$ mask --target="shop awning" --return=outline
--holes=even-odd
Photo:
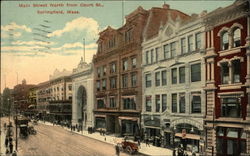
[[[185,138],[190,139],[196,140],[200,140],[200,136],[199,135],[191,134],[186,134]],[[175,136],[183,138],[182,137],[182,133],[176,133]]]
[[[128,120],[137,121],[139,119],[135,117],[125,117],[119,116],[119,118],[118,116],[119,120]]]
[[[95,115],[95,117],[101,117],[105,118],[107,116],[105,115]]]

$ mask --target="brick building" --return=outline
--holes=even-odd
[[[148,17],[148,12],[141,7],[138,7],[135,11],[126,16],[126,24],[116,30],[110,27],[101,32],[98,41],[98,50],[93,60],[94,66],[94,85],[95,103],[94,112],[95,128],[98,129],[100,128],[105,129],[109,133],[115,133],[121,135],[138,135],[140,127],[141,101],[142,92],[141,83],[141,55],[142,49],[141,45],[142,41],[142,33]]]
[[[249,106],[250,96],[249,97],[250,77],[250,32],[249,1],[242,0],[244,1],[236,1],[231,5],[227,7],[218,9],[208,14],[204,20],[206,27],[206,54],[205,58],[206,66],[206,83],[205,87],[206,95],[206,116],[205,120],[206,134],[206,151],[207,155],[218,155],[222,156],[227,155],[239,155],[244,154],[249,155],[250,151],[250,110]]]

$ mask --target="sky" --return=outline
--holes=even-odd
[[[55,68],[61,71],[64,69],[71,71],[75,68],[83,55],[83,40],[85,40],[85,61],[89,63],[96,52],[97,47],[96,42],[98,38],[98,33],[103,30],[108,26],[115,28],[121,27],[123,22],[124,17],[140,6],[147,10],[153,7],[162,7],[164,1],[159,0],[155,1],[146,0],[136,1],[123,1],[124,11],[122,11],[122,1],[72,1],[20,1],[1,1],[1,88],[1,92],[6,87],[12,88],[19,83],[25,78],[28,84],[37,84],[49,80],[49,75],[53,74]],[[233,0],[221,1],[198,0],[194,1],[171,1],[165,0],[166,3],[170,5],[170,8],[179,10],[189,15],[194,13],[199,14],[204,10],[210,12],[220,7],[225,7],[233,3]],[[63,11],[65,14],[51,14],[45,11]],[[72,10],[75,14],[66,13]]]

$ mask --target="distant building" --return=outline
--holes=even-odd
[[[60,72],[56,69],[53,75],[50,75],[50,80],[42,83],[38,84],[37,91],[37,108],[40,114],[40,117],[46,120],[51,121],[61,122],[64,121],[70,122],[71,120],[72,94],[72,82],[71,78],[70,73],[65,70],[61,72]]]
[[[85,130],[89,127],[93,127],[94,125],[93,111],[94,105],[93,84],[94,73],[93,72],[93,67],[92,63],[88,64],[81,58],[81,59],[77,67],[73,69],[72,78],[72,95],[73,99],[72,106],[72,124],[75,125],[82,126]]]

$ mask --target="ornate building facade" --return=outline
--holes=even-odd
[[[206,116],[205,120],[206,134],[206,155],[217,155],[221,156],[230,155],[249,155],[250,151],[250,117],[249,106],[250,102],[249,93],[250,80],[249,82],[250,68],[250,32],[249,1],[242,0],[244,1],[236,1],[231,5],[227,7],[218,9],[208,14],[204,20],[206,27],[206,53],[205,57],[206,67],[206,83],[205,87],[206,95]]]
[[[203,12],[200,16],[196,15],[189,16],[179,11],[169,8],[169,6],[165,4],[163,9],[157,8],[152,8],[151,22],[152,24],[159,23],[158,28],[156,29],[156,34],[151,37],[146,33],[150,32],[150,26],[144,30],[144,42],[142,43],[143,51],[142,73],[143,81],[143,97],[142,101],[143,105],[142,114],[142,127],[145,129],[146,137],[151,138],[155,145],[159,145],[158,141],[162,136],[162,146],[167,147],[173,147],[179,142],[187,145],[186,149],[191,149],[194,145],[196,152],[204,150],[203,119],[205,111],[205,93],[202,88],[205,83],[205,66],[203,58],[205,50],[205,28],[202,19],[205,13]],[[185,131],[185,136],[183,136],[183,131]],[[158,18],[160,15],[161,19]]]
[[[92,63],[88,64],[82,60],[84,59],[82,57],[80,61],[80,62],[77,67],[78,68],[73,69],[72,78],[73,97],[72,106],[72,125],[77,125],[82,126],[85,130],[89,127],[93,127],[94,125],[93,112],[94,104],[93,85],[94,85],[93,80],[93,67]]]

